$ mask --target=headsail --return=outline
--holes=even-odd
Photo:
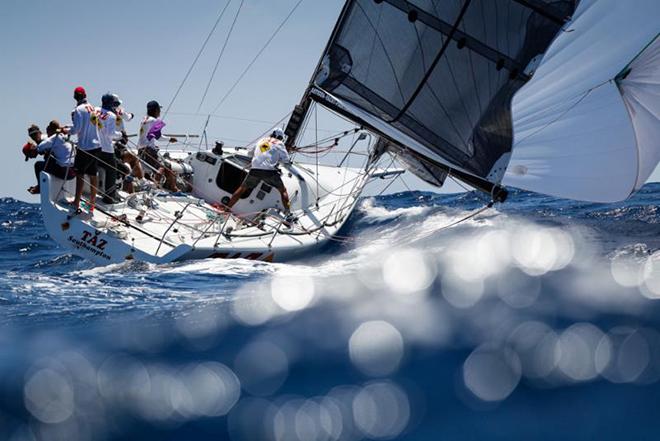
[[[424,161],[495,184],[499,183],[508,164],[513,136],[510,106],[512,97],[530,78],[528,68],[546,49],[574,9],[574,1],[512,0],[348,0],[314,78],[308,96],[360,122]]]
[[[515,135],[513,153],[504,184],[566,198],[605,202],[623,200],[644,184],[660,160],[660,44],[658,37],[660,29],[660,3],[656,0],[639,0],[632,2],[613,0],[581,0],[567,31],[560,34],[548,50],[534,77],[515,97],[512,104]]]

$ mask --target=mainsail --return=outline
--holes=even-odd
[[[465,177],[474,177],[477,185],[486,190],[488,183],[497,184],[502,179],[511,153],[513,134],[510,107],[513,95],[530,79],[532,69],[574,10],[574,1],[510,0],[349,0],[346,5],[317,70],[307,97],[348,116],[377,132],[399,148],[409,150],[408,162],[417,160]]]

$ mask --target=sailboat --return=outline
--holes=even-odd
[[[298,224],[285,229],[276,193],[264,183],[238,205],[235,214],[219,213],[211,204],[224,201],[249,168],[246,149],[224,149],[185,154],[178,161],[192,170],[193,194],[177,195],[151,191],[129,195],[124,203],[100,207],[93,221],[70,216],[64,203],[70,185],[44,173],[41,177],[43,218],[54,240],[83,257],[103,263],[135,259],[158,263],[209,257],[287,260],[314,250],[337,237],[370,179],[397,177],[403,170],[379,167],[382,157],[391,157],[421,179],[440,188],[449,177],[489,195],[491,204],[506,201],[509,186],[575,200],[610,202],[626,199],[643,185],[660,161],[660,44],[658,22],[660,3],[654,0],[638,0],[633,3],[610,0],[349,0],[345,4],[311,81],[286,125],[287,147],[295,149],[312,114],[318,106],[353,122],[361,140],[373,138],[366,149],[364,166],[357,168],[295,162],[282,168],[282,176],[292,198]]]

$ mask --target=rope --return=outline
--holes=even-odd
[[[358,197],[364,185],[360,185],[369,175],[368,161],[365,173],[363,173],[347,181],[345,176],[341,186],[328,193],[341,196],[341,200],[331,201],[325,204],[317,205],[316,209],[308,210],[312,212],[320,210],[321,206],[325,207],[332,204],[340,207],[337,211],[333,207],[328,214],[322,218],[322,224],[317,228],[311,230],[307,230],[301,227],[302,232],[288,231],[280,231],[279,226],[275,227],[272,231],[265,233],[260,233],[259,236],[274,234],[294,235],[302,235],[311,234],[327,227],[335,225],[342,220],[346,215],[346,210],[357,203]],[[193,232],[200,233],[202,230],[191,225],[184,223],[175,215],[173,217],[174,222],[178,222],[181,226]],[[201,220],[212,223],[211,225],[217,222],[217,218],[212,220],[206,218],[202,219],[195,211],[189,211],[189,215]],[[337,191],[353,182],[353,186],[347,195],[337,193]],[[347,237],[334,236],[329,238],[330,240],[345,241],[352,239]],[[355,135],[356,131],[345,131],[341,133],[341,136]],[[315,180],[317,185],[317,194],[319,193],[320,185],[318,181],[318,160],[317,163],[317,175]],[[157,216],[161,221],[168,221],[162,223],[169,223],[169,218],[158,215]],[[97,159],[100,163],[105,165],[108,169],[112,166],[101,159]],[[261,213],[271,219],[278,219],[277,216],[271,215],[267,213]],[[161,210],[159,214],[172,214],[167,210]],[[184,204],[173,199],[174,204],[182,205]],[[336,216],[334,222],[329,221],[332,216]],[[99,195],[105,195],[105,191],[101,190]],[[233,235],[236,237],[243,237],[248,235]],[[131,148],[127,145],[127,150],[132,153]],[[134,141],[129,141],[131,145],[135,145]],[[115,167],[115,170],[121,171],[119,168]],[[109,217],[116,218],[112,215],[108,214]],[[202,232],[200,238],[206,233]],[[251,213],[244,214],[245,217]],[[261,212],[254,212],[255,215]],[[147,167],[152,168],[147,163]],[[237,222],[241,219],[237,217]],[[310,150],[306,153],[312,153]],[[84,154],[90,154],[88,151]],[[207,227],[204,231],[208,231]],[[318,134],[316,138],[318,141]],[[317,155],[319,149],[317,148]],[[83,178],[86,183],[87,181]]]
[[[231,2],[231,0],[224,6],[216,21],[197,54],[193,62],[187,72],[184,78],[180,84],[176,92],[165,111],[164,117],[166,117],[171,108],[186,82],[204,50],[210,39],[214,33],[224,14],[227,8]]]
[[[284,26],[299,6],[304,0],[299,0],[293,8],[285,18],[276,29],[256,55],[243,71],[239,77],[222,98],[218,104],[210,113],[212,114],[216,112],[231,94],[251,68],[261,55],[266,49]]]
[[[444,226],[434,231],[435,232],[444,230],[453,227],[469,220],[484,212],[489,209],[493,207],[494,203],[490,202],[479,209],[478,209],[466,216],[454,222]]]
[[[316,180],[315,178],[316,184],[316,204],[318,204],[320,198],[319,185],[319,159],[318,148],[316,154]],[[315,138],[316,146],[318,146],[318,107],[316,104],[314,108],[315,112]]]
[[[230,38],[233,32],[236,23],[244,4],[244,0],[241,0],[239,7],[235,15],[232,23],[217,60],[204,92],[204,93],[197,109],[197,112],[199,112],[204,102],[214,78]]]

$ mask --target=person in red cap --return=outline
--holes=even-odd
[[[98,170],[98,159],[101,152],[97,131],[97,125],[98,119],[95,107],[88,103],[86,91],[83,87],[76,87],[73,96],[77,103],[76,107],[72,113],[73,126],[69,130],[69,135],[76,135],[78,141],[74,167],[76,171],[76,192],[73,204],[73,209],[78,212],[85,181],[84,180],[85,176],[89,176],[90,190],[90,214],[92,214],[95,204],[98,182],[97,174]]]

